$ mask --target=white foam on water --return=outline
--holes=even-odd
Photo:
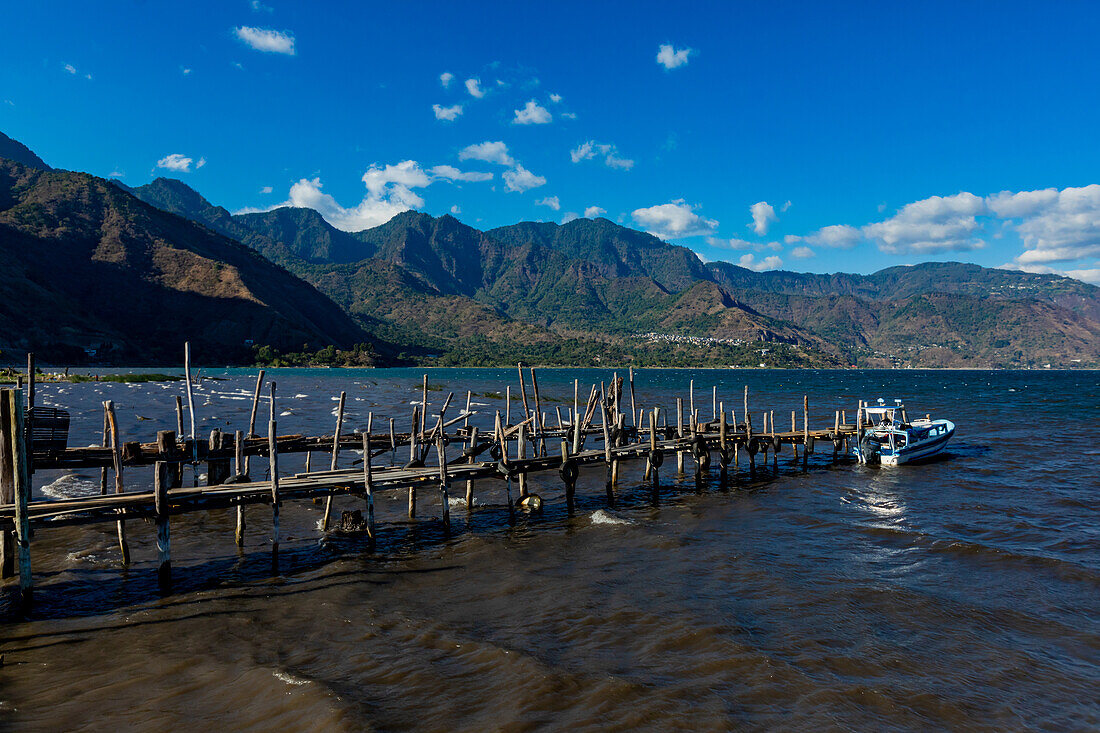
[[[295,399],[307,398],[310,395],[300,393],[293,396],[294,400]]]
[[[598,509],[590,515],[591,524],[598,524],[621,525],[631,525],[635,523],[628,519],[616,515],[603,509]]]
[[[277,679],[289,685],[298,686],[306,685],[310,683],[310,681],[301,679],[282,671],[274,671],[273,676]]]
[[[49,497],[58,499],[98,495],[100,491],[99,482],[94,482],[86,476],[74,473],[68,473],[41,487],[40,492]]]
[[[448,502],[451,507],[466,507],[466,501],[464,497],[449,497]],[[482,506],[482,503],[474,496],[473,506]]]
[[[288,416],[293,414],[293,412],[289,410],[286,410],[279,413],[280,416]]]

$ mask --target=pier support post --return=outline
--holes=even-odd
[[[277,570],[280,539],[280,510],[279,477],[277,442],[276,438],[277,430],[275,403],[276,384],[273,380],[270,384],[270,408],[268,434],[269,464],[271,498],[273,517],[272,556],[273,568]]]
[[[16,504],[13,449],[10,436],[11,432],[8,399],[8,390],[3,390],[0,394],[0,504],[12,505]],[[3,530],[0,534],[0,577],[7,578],[16,574],[17,543],[15,530]]]
[[[364,490],[367,508],[367,527],[369,544],[371,549],[375,548],[376,539],[375,526],[375,511],[373,477],[373,472],[371,456],[371,431],[373,419],[373,412],[368,415],[368,429],[363,435],[363,452],[364,480],[365,486]]]
[[[114,408],[113,401],[107,400],[104,405],[108,419],[111,441],[113,465],[115,477],[115,493],[121,495],[124,491],[124,485],[122,451],[117,420]],[[125,523],[123,519],[118,519],[117,524],[117,535],[123,564],[128,565],[130,561],[130,554],[126,536]]]
[[[159,590],[163,593],[169,592],[171,588],[171,563],[168,496],[168,479],[167,462],[159,461],[155,463],[154,484],[154,511],[156,527],[156,540],[158,569],[157,573]]]
[[[450,529],[449,486],[449,481],[447,471],[446,448],[446,439],[441,430],[436,439],[436,447],[439,466],[441,513],[445,533],[449,533]]]
[[[346,400],[346,391],[341,391],[338,404],[336,425],[334,434],[330,466],[331,471],[337,470],[339,453],[339,444],[340,440]],[[329,527],[333,497],[331,490],[326,499],[324,515],[322,523],[322,531],[327,531]]]
[[[609,431],[608,420],[608,416],[609,410],[603,402],[603,398],[601,395],[601,403],[600,407],[602,428],[604,444],[604,452],[606,468],[606,475],[605,490],[607,499],[609,506],[614,506],[615,500],[613,485],[613,471],[612,448]]]
[[[683,421],[683,399],[677,396],[676,400],[677,410],[677,439],[681,442],[684,436]],[[677,450],[676,457],[677,473],[682,474],[684,470],[684,450]]]
[[[470,430],[469,448],[470,454],[468,461],[469,464],[474,464],[476,460],[474,453],[477,447],[478,427],[474,425]],[[465,496],[467,511],[468,513],[472,512],[474,499],[473,490],[474,482],[471,478],[466,481],[466,491]]]
[[[0,391],[0,440],[5,446],[0,452],[0,468],[6,476],[0,482],[11,487],[15,508],[15,526],[14,541],[20,588],[19,604],[22,611],[29,609],[33,594],[33,582],[31,572],[29,519],[27,509],[31,491],[26,448],[24,441],[24,420],[23,391],[19,389]]]

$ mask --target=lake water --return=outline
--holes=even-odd
[[[808,393],[813,426],[831,425],[834,409],[854,410],[859,399],[904,397],[910,413],[952,418],[959,427],[946,455],[927,464],[889,468],[835,462],[820,449],[805,470],[786,452],[751,476],[743,465],[723,487],[714,473],[701,488],[666,460],[655,502],[636,462],[624,465],[614,509],[605,505],[602,468],[582,469],[576,514],[569,517],[557,472],[530,478],[546,509],[509,524],[501,482],[477,484],[474,512],[453,506],[451,536],[443,535],[435,492],[421,491],[418,519],[406,519],[404,494],[379,496],[379,546],[372,554],[360,538],[321,536],[322,504],[285,503],[279,574],[270,565],[270,508],[249,507],[246,548],[234,546],[232,510],[172,518],[174,594],[156,594],[154,526],[138,520],[128,523],[133,564],[122,569],[112,525],[37,530],[32,545],[37,605],[25,622],[0,607],[0,722],[5,728],[47,730],[412,730],[645,729],[1096,730],[1100,725],[1100,452],[1094,429],[1100,410],[1100,377],[1096,372],[647,370],[637,372],[638,406],[672,408],[695,378],[697,407],[709,417],[712,385],[740,417],[743,385],[748,384],[754,419],[770,408],[782,428]],[[464,404],[466,391],[517,390],[515,370],[276,370],[279,433],[332,433],[336,395],[347,390],[347,427],[364,426],[369,410],[406,430],[423,371],[444,390],[428,393],[436,409],[449,389]],[[124,440],[151,440],[159,429],[175,429],[174,401],[183,384],[84,384],[40,384],[38,404],[63,406],[74,415],[70,446],[100,443],[102,400],[115,400]],[[201,429],[246,429],[255,372],[208,370],[195,398]],[[540,370],[539,385],[549,412],[572,403],[572,379],[606,381],[609,370]],[[36,474],[35,495],[56,497],[98,492],[98,471]],[[477,396],[477,423],[486,429],[503,400]],[[151,469],[133,469],[124,476],[134,489],[151,485]],[[301,458],[287,457],[285,472],[301,471]],[[361,501],[343,496],[337,509],[359,508]]]

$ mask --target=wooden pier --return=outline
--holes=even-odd
[[[458,416],[446,419],[454,394],[449,394],[432,423],[428,420],[427,375],[412,415],[377,421],[386,428],[377,432],[373,412],[364,430],[346,432],[341,392],[334,434],[318,436],[278,434],[276,383],[268,381],[268,395],[261,397],[265,373],[258,374],[248,429],[231,433],[214,430],[206,440],[194,436],[193,406],[189,435],[184,437],[183,407],[177,398],[177,431],[161,431],[153,441],[121,443],[111,402],[104,403],[104,439],[102,447],[54,449],[47,443],[30,444],[35,429],[23,424],[37,413],[25,410],[34,390],[32,363],[26,388],[0,390],[0,527],[3,577],[18,574],[22,607],[28,607],[32,599],[31,542],[32,532],[60,526],[115,522],[123,564],[130,562],[125,523],[133,519],[152,519],[157,527],[158,581],[165,592],[171,587],[170,518],[187,513],[237,507],[236,542],[243,546],[246,505],[270,505],[272,562],[278,563],[280,506],[287,501],[326,499],[323,529],[328,531],[333,497],[347,494],[362,500],[363,534],[373,548],[380,523],[375,511],[376,492],[408,491],[408,518],[416,517],[418,491],[438,491],[442,525],[449,532],[451,487],[460,486],[468,511],[474,511],[475,486],[481,481],[504,482],[509,510],[540,511],[543,499],[529,491],[527,475],[556,471],[564,485],[567,510],[573,513],[579,470],[586,465],[604,467],[606,501],[615,504],[621,462],[644,461],[645,479],[656,493],[665,459],[674,456],[679,473],[689,458],[698,481],[716,464],[724,481],[730,468],[751,470],[787,448],[805,464],[818,445],[836,460],[857,432],[837,411],[827,427],[810,429],[808,397],[804,397],[801,414],[791,413],[791,430],[777,430],[774,411],[750,410],[747,386],[739,410],[727,408],[713,388],[710,419],[701,419],[692,382],[685,416],[683,399],[677,399],[674,423],[662,407],[641,408],[635,400],[633,370],[609,384],[590,385],[586,402],[580,402],[580,382],[574,381],[574,404],[551,423],[542,409],[535,370],[529,372],[534,402],[529,402],[523,364],[519,369],[522,414],[513,421],[511,401],[495,412],[492,430],[471,426],[470,394]],[[33,470],[101,468],[101,495],[57,500],[31,500]],[[127,491],[124,478],[129,470],[153,467],[153,491]],[[280,456],[306,453],[306,470],[291,476],[280,475]],[[183,486],[184,466],[191,466],[194,484],[204,463],[207,485]],[[268,414],[266,436],[255,435],[257,412],[265,401]],[[361,454],[351,468],[338,469],[341,452]],[[313,456],[329,457],[323,469],[313,468]],[[397,421],[408,422],[409,431],[396,433]],[[257,470],[266,471],[264,481],[249,478]],[[188,368],[188,404],[192,403]],[[752,415],[761,417],[756,429]]]

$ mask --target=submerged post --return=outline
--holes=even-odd
[[[234,435],[235,451],[235,470],[239,481],[241,477],[248,481],[248,464],[243,455],[243,431],[237,430]],[[235,540],[237,547],[243,547],[244,541],[245,527],[244,504],[239,502],[236,508],[236,519]]]
[[[117,421],[113,401],[108,400],[104,404],[108,420],[111,438],[112,456],[115,475],[115,493],[120,494],[124,493],[122,452]],[[118,519],[117,524],[117,535],[123,564],[128,565],[130,561],[130,554],[126,536],[125,524],[123,519]]]
[[[446,439],[441,430],[436,439],[436,446],[439,465],[440,494],[441,504],[441,514],[445,532],[449,532],[450,526],[449,495],[449,483],[447,470],[446,449]]]

